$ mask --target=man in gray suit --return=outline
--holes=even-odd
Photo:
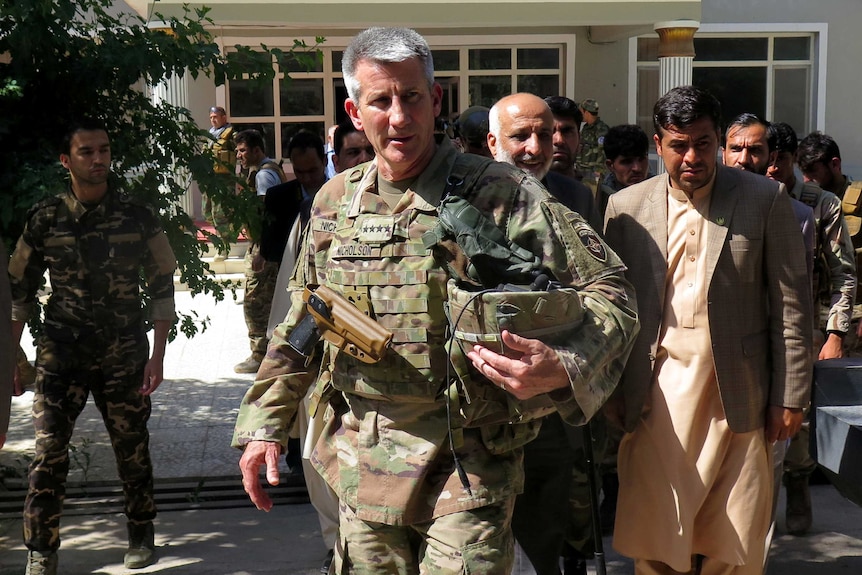
[[[620,490],[614,547],[635,559],[635,574],[705,573],[738,574],[761,573],[772,497],[771,443],[789,439],[801,426],[803,408],[808,404],[811,373],[811,315],[803,241],[784,186],[758,176],[717,164],[721,115],[720,103],[707,91],[689,86],[673,89],[655,103],[655,145],[668,173],[620,191],[609,199],[605,230],[608,244],[622,257],[637,294],[642,327],[617,392],[607,405],[607,416],[627,429],[619,453]]]

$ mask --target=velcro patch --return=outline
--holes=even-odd
[[[373,216],[365,218],[362,222],[359,231],[359,241],[369,243],[384,243],[390,240],[393,236],[395,223],[394,216]]]
[[[579,239],[590,254],[597,260],[603,263],[607,262],[607,251],[605,247],[594,230],[588,226],[579,226],[576,231]]]
[[[337,221],[332,219],[316,218],[312,218],[311,223],[312,227],[312,231],[317,232],[334,233],[336,229],[337,225]]]

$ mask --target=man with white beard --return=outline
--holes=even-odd
[[[585,185],[551,170],[554,154],[553,136],[554,132],[554,117],[547,103],[537,96],[527,93],[517,93],[502,98],[490,109],[489,120],[488,146],[495,160],[515,165],[538,179],[551,194],[570,209],[582,215],[595,230],[602,230],[602,223],[591,192]]]
[[[525,483],[523,493],[517,496],[512,521],[512,528],[517,544],[513,575],[560,575],[559,563],[570,517],[569,495],[573,484],[573,469],[582,446],[580,430],[566,425],[556,412],[544,417],[538,437],[524,446],[524,463]],[[597,215],[592,194],[583,184],[550,170],[554,157],[554,116],[547,103],[533,94],[518,93],[502,98],[492,107],[489,116],[488,146],[496,160],[514,165],[541,181],[548,191],[570,209],[579,213],[596,229]],[[581,559],[574,573],[586,575],[586,563]],[[591,525],[590,517],[577,523]]]

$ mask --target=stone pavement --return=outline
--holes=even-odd
[[[160,562],[137,573],[173,573],[180,575],[316,574],[326,551],[321,540],[316,515],[301,486],[294,483],[273,490],[278,505],[268,514],[253,509],[241,489],[237,464],[239,453],[228,446],[239,401],[254,376],[233,374],[232,366],[249,355],[242,309],[229,298],[217,304],[208,296],[193,297],[187,292],[177,292],[177,310],[209,318],[209,328],[191,341],[181,335],[167,347],[164,382],[153,396],[154,409],[150,425],[159,515],[155,532]],[[122,567],[125,531],[112,455],[98,414],[91,401],[78,421],[73,441],[70,491],[62,524],[61,573],[72,575],[88,573],[110,575],[132,573]],[[770,572],[785,575],[862,574],[862,510],[842,498],[830,485],[813,487],[815,518],[811,535],[799,539],[786,534],[781,526],[783,515],[779,515],[779,530],[773,549]],[[32,392],[13,401],[12,421],[6,445],[0,452],[0,465],[6,478],[0,486],[0,575],[22,574],[26,553],[21,541],[20,507],[26,464],[34,443],[29,414]],[[612,552],[610,538],[605,539],[609,575],[631,574],[631,563]],[[31,360],[34,355],[31,342],[25,347]]]

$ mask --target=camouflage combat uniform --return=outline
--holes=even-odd
[[[857,273],[854,247],[843,214],[841,201],[835,194],[821,189],[816,184],[798,181],[790,192],[791,196],[812,208],[816,224],[815,261],[812,293],[815,301],[815,309],[828,308],[828,314],[825,326],[821,324],[817,326],[827,331],[836,331],[846,335],[851,329],[851,320],[857,287]],[[809,427],[807,421],[792,439],[787,449],[784,460],[784,471],[792,475],[810,475],[816,467],[816,463],[809,453]],[[820,349],[814,349],[815,360]]]
[[[261,233],[261,222],[247,226],[253,242],[246,252],[244,263],[245,278],[243,308],[253,358],[260,361],[266,352],[268,340],[266,335],[271,307],[278,275],[279,262],[264,261],[262,271],[255,271],[252,266],[255,256],[260,254],[259,240]],[[248,185],[261,201],[260,211],[261,217],[265,217],[262,194],[257,193],[256,178],[258,171],[266,169],[276,172],[282,183],[286,181],[286,176],[280,167],[272,160],[267,158],[259,167],[251,170],[248,175]]]
[[[609,126],[598,117],[593,124],[585,123],[580,132],[580,149],[575,162],[576,169],[584,175],[584,183],[595,189],[600,183],[607,169],[605,163],[605,157],[603,144],[605,136],[609,130]]]
[[[98,205],[88,206],[78,201],[71,190],[37,204],[31,211],[9,266],[13,297],[13,320],[28,322],[46,267],[50,274],[52,293],[46,305],[43,332],[40,338],[33,412],[37,449],[29,470],[29,488],[24,509],[24,541],[29,550],[48,553],[60,546],[59,527],[69,463],[68,448],[75,421],[91,393],[108,430],[124,491],[126,515],[131,523],[146,523],[156,516],[153,494],[153,474],[148,445],[149,435],[146,425],[151,411],[150,399],[140,392],[149,349],[139,287],[141,268],[147,280],[150,320],[174,320],[173,277],[176,261],[155,211],[136,199],[128,197],[111,187]]]
[[[326,408],[325,427],[311,461],[337,493],[342,504],[341,539],[335,562],[351,573],[408,572],[416,569],[416,537],[429,545],[422,559],[425,572],[509,573],[513,545],[509,525],[514,497],[523,489],[522,450],[515,439],[520,425],[467,426],[456,410],[452,416],[454,448],[469,481],[469,491],[461,484],[449,445],[450,423],[447,419],[447,370],[446,267],[421,240],[437,223],[437,208],[457,152],[445,138],[430,163],[392,210],[378,193],[376,165],[372,162],[337,175],[317,193],[307,234],[291,284],[292,307],[285,321],[276,329],[256,381],[242,401],[232,442],[238,448],[255,439],[285,443],[298,406],[312,381],[329,382],[335,391]],[[566,334],[563,344],[554,347],[570,378],[571,386],[548,394],[564,420],[580,425],[595,414],[616,385],[637,328],[634,295],[623,276],[624,266],[580,217],[552,199],[536,180],[514,167],[489,161],[474,187],[464,192],[468,200],[506,232],[507,236],[533,253],[563,283],[578,288],[573,304],[585,306],[583,326]],[[378,364],[364,364],[326,345],[321,376],[288,348],[285,340],[306,311],[301,299],[303,285],[323,283],[365,306],[379,323],[394,333],[393,346]]]
[[[234,129],[232,125],[228,123],[220,128],[212,128],[208,131],[214,139],[210,145],[212,153],[216,160],[213,167],[214,173],[220,176],[220,181],[226,189],[231,189],[236,185],[233,178],[236,164],[236,147],[233,141]],[[202,209],[205,220],[214,226],[218,235],[225,241],[230,240],[230,222],[222,205],[215,201],[206,194],[202,194]]]

